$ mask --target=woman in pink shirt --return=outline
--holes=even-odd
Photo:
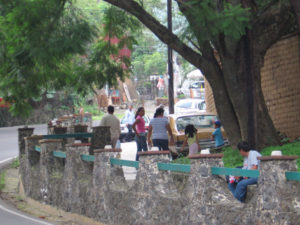
[[[132,126],[132,127],[135,132],[135,140],[137,144],[137,152],[144,151],[148,151],[146,139],[146,135],[145,122],[143,118],[144,114],[145,116],[145,111],[144,107],[139,107],[135,115],[135,121]],[[138,161],[139,160],[138,153],[136,156],[136,161]]]

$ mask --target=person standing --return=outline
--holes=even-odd
[[[199,140],[197,136],[197,129],[192,124],[188,124],[185,128],[185,139],[182,147],[181,150],[183,153],[185,145],[188,144],[189,148],[189,156],[192,155],[197,154],[199,152],[200,148]]]
[[[133,136],[134,136],[133,132],[132,131],[132,126],[135,121],[135,115],[133,111],[133,106],[131,105],[129,105],[128,109],[125,113],[125,118],[124,118],[126,125],[127,129],[128,127],[128,132],[124,139],[126,140],[124,141],[131,141]]]
[[[228,187],[230,191],[231,191],[235,198],[244,203],[245,201],[246,196],[247,192],[247,186],[249,185],[256,184],[259,178],[255,177],[249,177],[251,178],[245,177],[235,177],[234,181],[233,182],[229,182]],[[238,143],[237,148],[238,148],[240,153],[244,158],[243,168],[241,169],[253,170],[257,170],[260,162],[257,158],[261,156],[261,155],[258,151],[254,150],[250,150],[249,144],[245,141],[241,141],[243,142]]]
[[[143,118],[144,114],[145,116],[145,111],[144,107],[139,107],[135,115],[135,121],[132,126],[132,127],[135,132],[135,139],[137,146],[137,150],[136,161],[140,160],[139,159],[138,152],[142,151],[148,151],[148,149],[146,141],[146,135],[145,122]]]
[[[168,133],[169,133],[171,145],[174,145],[174,141],[171,129],[169,123],[168,118],[164,116],[164,109],[160,107],[158,108],[157,108],[153,119],[150,121],[147,139],[148,139],[148,144],[159,148],[159,150],[169,150]],[[152,140],[151,142],[151,138],[152,136]]]
[[[215,140],[215,147],[220,147],[224,145],[224,142],[221,130],[221,122],[219,121],[215,121],[215,130],[212,134],[212,140]]]
[[[114,149],[116,146],[116,144],[119,139],[121,131],[120,128],[120,122],[118,118],[114,115],[114,107],[110,105],[109,105],[107,109],[108,113],[108,114],[103,117],[100,123],[100,126],[108,126],[110,127],[111,139],[111,144]]]

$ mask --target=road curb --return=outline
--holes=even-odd
[[[10,168],[10,167],[14,160],[18,158],[18,156],[14,156],[16,157],[12,157],[5,160],[0,161],[0,172],[2,172],[2,171],[7,169]]]

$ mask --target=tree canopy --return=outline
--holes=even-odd
[[[176,0],[177,4],[181,13],[187,22],[186,29],[183,36],[170,32],[165,25],[155,18],[143,5],[143,1],[128,0],[124,1],[114,0],[104,0],[118,7],[135,16],[163,42],[168,45],[193,65],[201,70],[212,87],[218,114],[222,122],[232,144],[236,144],[241,139],[249,141],[251,146],[260,148],[267,145],[278,144],[279,139],[265,104],[260,83],[260,69],[263,64],[263,58],[268,48],[286,34],[292,32],[296,25],[290,1],[264,0]]]
[[[106,4],[101,6],[97,1],[90,1],[85,5],[84,1],[60,0],[14,0],[8,1],[0,0],[0,9],[0,60],[1,64],[0,73],[0,95],[12,104],[11,111],[16,114],[21,115],[27,114],[31,108],[30,103],[48,90],[57,90],[69,87],[76,92],[84,94],[95,87],[101,88],[106,82],[111,85],[116,84],[117,78],[123,79],[127,72],[124,68],[129,68],[130,64],[129,58],[120,56],[119,50],[125,47],[130,48],[135,41],[131,34],[138,31],[140,25],[132,16],[128,16],[124,11]],[[111,38],[117,38],[120,42],[112,44]]]

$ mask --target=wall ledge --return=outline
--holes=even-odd
[[[208,158],[223,158],[224,154],[196,154],[188,156],[189,159],[193,159]]]
[[[294,160],[299,158],[299,156],[264,156],[256,158],[262,161],[277,160]]]
[[[99,153],[114,152],[122,152],[122,150],[120,149],[96,149],[95,148],[94,153]]]
[[[167,150],[165,151],[152,151],[138,152],[139,157],[140,156],[155,155],[169,154],[171,152]]]

